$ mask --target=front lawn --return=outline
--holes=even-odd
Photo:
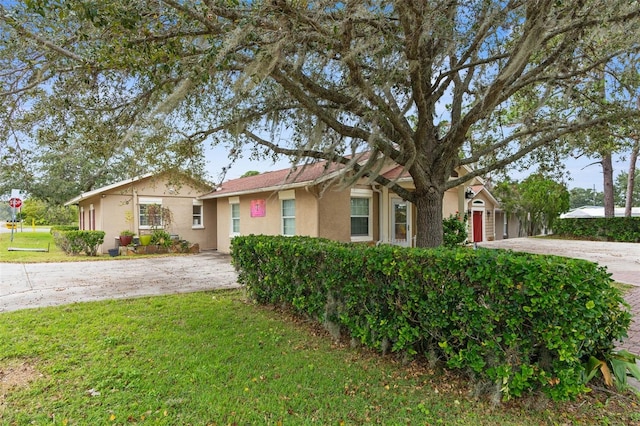
[[[22,232],[18,231],[13,233],[13,241],[11,241],[12,233],[0,233],[0,262],[18,262],[23,263],[64,261],[69,257],[54,244],[52,235],[48,232],[33,232],[30,228]],[[9,251],[9,247],[32,249],[48,249],[50,252],[20,251]]]
[[[52,235],[48,232],[34,232],[29,228],[25,228],[25,232],[16,232],[12,242],[10,233],[0,233],[0,262],[23,263],[69,262],[84,261],[109,260],[118,260],[137,259],[145,257],[172,256],[186,255],[181,253],[174,253],[145,255],[125,256],[112,257],[107,254],[99,254],[96,256],[88,256],[83,253],[74,256],[68,255],[61,249],[55,245]],[[9,251],[9,247],[33,249],[49,249],[49,252],[29,251]]]
[[[242,291],[223,291],[81,304],[0,314],[0,424],[109,425],[113,424],[220,425],[235,424],[402,425],[532,425],[581,424],[640,425],[640,410],[633,395],[618,395],[596,391],[571,403],[553,403],[539,396],[495,406],[489,402],[475,400],[461,378],[429,367],[423,361],[404,364],[390,356],[384,357],[332,341],[323,330],[289,315],[247,302]]]

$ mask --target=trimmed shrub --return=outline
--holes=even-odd
[[[601,240],[621,242],[640,242],[640,217],[615,217],[613,218],[576,218],[556,219],[553,224],[553,230],[554,234],[591,240]]]
[[[460,216],[457,212],[455,215],[451,215],[447,218],[443,220],[443,245],[446,247],[453,247],[465,244],[467,237],[467,215]]]
[[[54,243],[64,251],[67,255],[77,255],[83,252],[88,256],[96,256],[98,247],[104,242],[105,232],[103,231],[80,231],[76,230],[72,231],[52,231]]]
[[[50,231],[52,235],[56,232],[73,231],[77,230],[80,228],[76,225],[54,225],[56,226],[51,226]]]
[[[388,246],[370,247],[302,237],[243,236],[232,239],[232,258],[239,275],[239,282],[247,287],[249,294],[260,303],[291,306],[297,312],[317,319],[371,348],[407,355],[429,354],[445,361],[448,367],[469,373],[480,384],[490,383],[501,392],[504,399],[540,389],[555,399],[567,399],[587,390],[583,364],[592,354],[602,360],[613,350],[615,341],[626,336],[630,315],[618,290],[610,286],[610,274],[596,264],[582,260],[485,249],[416,249]]]

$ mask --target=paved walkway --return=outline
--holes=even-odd
[[[632,312],[634,316],[633,320],[628,332],[629,337],[617,347],[621,349],[625,349],[634,354],[640,355],[640,286],[637,286],[630,292],[625,295],[626,302],[630,304]]]
[[[634,354],[640,354],[640,243],[625,243],[582,241],[533,238],[516,238],[482,243],[478,243],[480,247],[509,249],[526,252],[542,254],[549,254],[583,259],[596,262],[603,266],[611,273],[614,280],[635,286],[625,294],[625,299],[630,306],[633,317],[631,326],[628,331],[628,338],[618,344],[618,349],[625,349]]]

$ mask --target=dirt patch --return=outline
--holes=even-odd
[[[0,414],[5,410],[5,401],[7,396],[11,390],[28,386],[33,381],[44,376],[34,367],[34,362],[23,360],[0,361]]]

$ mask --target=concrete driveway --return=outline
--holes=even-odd
[[[128,298],[230,288],[238,287],[236,273],[231,265],[229,256],[215,252],[205,252],[193,255],[162,257],[152,257],[140,259],[128,258],[113,260],[54,263],[30,263],[26,264],[0,263],[0,313],[21,309],[59,305],[77,302]]]

